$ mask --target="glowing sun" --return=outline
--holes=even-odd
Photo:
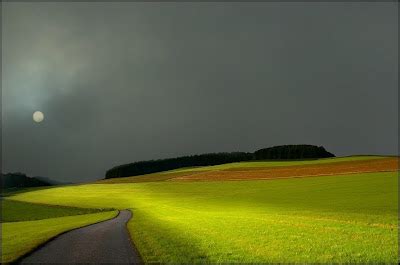
[[[42,122],[44,119],[44,115],[41,111],[37,111],[33,113],[33,120],[38,123]]]

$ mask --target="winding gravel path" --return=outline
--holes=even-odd
[[[20,263],[24,264],[35,263],[120,263],[142,263],[140,257],[132,245],[126,226],[126,224],[132,215],[130,211],[126,210],[122,210],[116,218],[67,232],[55,238],[21,260]]]

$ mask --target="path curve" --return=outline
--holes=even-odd
[[[126,226],[126,224],[133,214],[128,210],[122,210],[117,217],[112,219],[67,232],[57,237],[45,244],[37,250],[22,259],[20,263],[24,264],[33,263],[125,263],[142,263],[140,257],[131,242]]]

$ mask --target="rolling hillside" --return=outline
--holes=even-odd
[[[171,180],[169,181],[182,181],[186,180],[193,181],[232,180],[261,179],[287,178],[298,177],[339,175],[357,173],[380,172],[396,171],[399,167],[399,159],[396,157],[374,156],[351,156],[349,157],[329,158],[313,160],[283,161],[258,161],[231,163],[213,166],[184,168],[139,176],[109,179],[99,181],[96,183],[132,183]]]
[[[312,262],[331,263],[396,263],[398,258],[398,157],[384,157],[360,156],[354,157],[325,159],[312,161],[234,163],[210,167],[188,168],[130,178],[110,179],[91,184],[59,187],[25,192],[13,195],[9,199],[33,203],[40,203],[89,208],[105,208],[132,209],[133,216],[128,225],[132,239],[145,262],[170,263],[194,263],[205,262],[218,263],[235,262],[246,263],[251,262],[262,263],[269,262],[308,263]],[[325,175],[308,177],[314,170],[323,171]],[[246,179],[234,179],[230,175],[244,175]],[[274,176],[290,173],[291,177],[280,178]],[[259,179],[260,174],[264,177],[269,174],[272,179]],[[247,178],[252,174],[256,174],[254,178]]]
[[[117,166],[106,171],[105,179],[135,176],[177,169],[184,167],[192,167],[220,165],[234,162],[238,162],[270,159],[271,160],[302,160],[306,159],[313,160],[321,158],[335,157],[332,153],[326,151],[324,147],[311,145],[281,145],[258,150],[253,153],[246,152],[214,153],[178,157],[165,159],[142,161]]]

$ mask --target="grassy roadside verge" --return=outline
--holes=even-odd
[[[107,211],[109,212],[104,212],[80,215],[45,219],[32,221],[10,222],[1,224],[2,234],[2,258],[1,256],[2,263],[6,263],[14,261],[18,258],[34,249],[50,239],[64,232],[91,224],[110,219],[114,217],[118,214],[118,211]]]

